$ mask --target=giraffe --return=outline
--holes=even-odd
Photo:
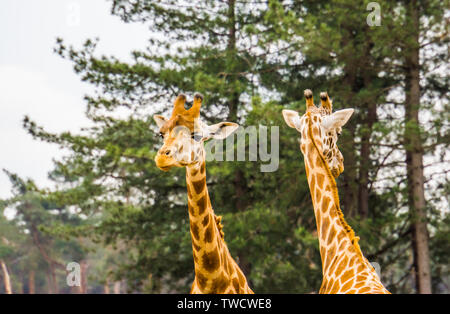
[[[330,294],[340,293],[389,294],[381,282],[374,269],[363,255],[358,243],[359,238],[345,220],[340,207],[337,187],[335,179],[343,172],[343,157],[336,144],[338,138],[345,124],[353,113],[355,109],[344,109],[332,113],[332,103],[326,91],[320,94],[321,102],[321,107],[314,106],[312,91],[307,89],[304,93],[306,100],[306,112],[301,118],[295,110],[282,110],[284,119],[288,126],[296,129],[301,135],[300,148],[305,160],[305,170],[309,186],[315,214],[322,265],[323,280],[319,293]]]
[[[213,293],[230,293],[248,294],[253,293],[249,286],[243,273],[232,257],[225,242],[221,216],[216,216],[211,205],[206,182],[205,153],[203,142],[211,138],[224,139],[238,128],[237,123],[223,122],[212,125],[207,125],[201,121],[199,117],[203,96],[197,93],[194,97],[193,105],[189,110],[185,109],[186,96],[180,93],[175,101],[171,117],[167,119],[160,115],[152,116],[159,128],[160,136],[164,139],[164,143],[157,153],[155,160],[157,167],[165,172],[174,167],[186,167],[186,177],[188,201],[188,207],[193,254],[195,269],[195,276],[190,293],[196,294]]]

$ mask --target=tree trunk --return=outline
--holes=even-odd
[[[107,280],[106,283],[104,285],[104,294],[110,294],[110,290],[109,283]]]
[[[87,274],[88,264],[86,261],[82,261],[80,266],[80,270],[81,274],[80,273],[81,278],[80,293],[82,294],[86,294],[87,292]]]
[[[346,216],[353,217],[358,214],[362,219],[367,218],[369,210],[369,179],[371,142],[372,126],[376,122],[377,116],[376,112],[377,106],[375,99],[369,98],[361,101],[355,97],[363,90],[369,90],[373,80],[378,74],[378,70],[374,70],[373,59],[371,56],[374,45],[369,36],[359,44],[355,37],[353,24],[346,24],[343,33],[343,44],[346,48],[358,46],[356,50],[363,49],[363,55],[367,58],[361,58],[347,57],[344,68],[345,75],[343,79],[348,91],[344,92],[340,98],[344,104],[352,108],[359,108],[361,113],[358,119],[352,118],[346,126],[345,136],[340,139],[344,155],[343,192],[342,196],[343,206],[343,210]],[[359,151],[354,140],[359,137],[361,138],[361,144]],[[359,124],[362,130],[361,134],[357,134],[357,125]],[[366,26],[364,31],[369,32],[368,26]]]
[[[369,208],[369,180],[370,160],[371,142],[370,142],[373,124],[376,122],[377,118],[376,110],[378,105],[373,101],[366,104],[367,112],[364,123],[365,130],[362,133],[361,137],[360,160],[359,174],[358,195],[358,212],[362,220],[368,218]]]
[[[368,203],[369,195],[368,191],[369,159],[367,159],[370,152],[370,147],[367,137],[366,139],[363,135],[360,153],[361,160],[359,176],[358,197],[358,209],[361,219],[366,219],[368,215]]]
[[[347,217],[354,217],[357,212],[358,199],[357,164],[357,152],[355,140],[356,128],[356,121],[352,118],[346,125],[346,131],[339,140],[340,142],[339,146],[344,157],[344,171],[342,174],[342,183],[339,183],[341,192],[340,197],[342,200],[342,209]],[[354,94],[358,92],[361,87],[357,83],[357,72],[358,67],[357,60],[352,60],[352,62],[347,62],[344,67],[344,72],[345,74],[343,80],[348,89],[338,96],[342,102],[351,107],[357,107],[353,100]],[[346,46],[351,44],[351,39],[344,36],[343,41]]]
[[[423,153],[419,127],[420,91],[419,34],[419,9],[417,1],[413,0],[407,4],[407,19],[412,23],[409,27],[411,34],[410,38],[412,43],[407,49],[405,56],[406,75],[405,124],[405,138],[408,196],[412,229],[412,242],[414,261],[414,266],[417,292],[423,294],[431,294],[431,281],[426,210],[426,204],[424,192]]]
[[[340,197],[342,200],[342,209],[347,217],[354,217],[356,212],[357,204],[358,186],[356,180],[357,179],[356,166],[357,162],[355,153],[354,128],[350,122],[347,129],[351,133],[347,136],[343,136],[340,140],[340,147],[342,147],[342,152],[344,156],[344,172],[341,174],[342,178],[342,183],[340,183],[340,191],[341,189]]]
[[[55,265],[52,263],[50,263],[49,268],[49,284],[51,287],[52,288],[48,290],[50,291],[51,289],[51,294],[58,294],[59,292],[59,290],[57,282]]]
[[[121,283],[120,281],[116,281],[114,284],[114,294],[120,294],[121,292]]]
[[[227,82],[230,89],[230,96],[229,100],[227,104],[229,110],[227,119],[228,121],[237,122],[237,117],[239,102],[239,93],[233,89],[235,89],[235,83],[237,79],[235,71],[235,67],[234,62],[236,54],[236,28],[235,5],[235,0],[228,0],[228,21],[229,25],[228,29],[227,50],[228,67],[225,71],[227,76]]]
[[[236,83],[237,79],[235,65],[234,63],[236,58],[236,23],[235,0],[228,0],[228,21],[229,25],[228,32],[227,53],[227,57],[229,60],[229,66],[226,70],[229,76],[227,81],[230,87],[230,94],[227,105],[229,110],[227,120],[234,122],[238,122],[238,114],[240,93],[236,89]],[[245,197],[247,189],[247,186],[244,174],[240,169],[236,169],[235,176],[233,181],[235,190],[235,207],[237,211],[244,211],[246,207],[246,201]],[[248,262],[247,256],[247,252],[241,252],[238,253],[238,265],[247,277],[251,271],[251,263]]]
[[[5,289],[6,294],[12,294],[12,290],[11,285],[9,274],[7,267],[4,261],[2,260],[0,260],[0,265],[2,269],[3,276]]]
[[[48,269],[47,274],[47,282],[48,294],[53,294],[53,286],[51,278],[50,269]]]
[[[31,294],[35,294],[35,272],[34,270],[30,270],[29,272],[28,285],[28,293]]]

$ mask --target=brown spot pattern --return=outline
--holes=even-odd
[[[321,235],[323,240],[325,241],[327,234],[330,222],[329,218],[327,217],[325,217],[322,222],[321,229]]]
[[[214,250],[210,252],[205,252],[202,256],[202,265],[205,270],[209,272],[212,272],[216,270],[220,265],[219,266],[220,262],[218,251]]]
[[[327,243],[331,243],[333,240],[336,234],[336,231],[334,226],[332,226],[329,233],[327,241]]]
[[[310,185],[310,191],[315,191],[315,177],[316,176],[312,175]]]
[[[232,283],[234,288],[237,294],[239,291],[239,280],[237,278],[233,278]]]
[[[227,287],[229,282],[228,278],[222,273],[218,278],[213,280],[212,285],[211,293],[223,293]]]
[[[320,189],[317,188],[316,191],[315,196],[315,200],[316,202],[320,202],[321,196],[322,196],[321,193]]]
[[[339,277],[344,270],[348,262],[348,257],[346,256],[343,257],[336,270],[335,275],[337,277]]]
[[[344,292],[348,290],[352,287],[353,281],[354,280],[350,280],[342,286],[341,291]]]
[[[206,230],[205,233],[205,242],[210,243],[213,241],[213,233],[212,224],[209,224],[209,225]]]
[[[362,293],[360,294],[365,293],[366,293],[370,291],[370,288],[369,287],[365,287],[361,289],[360,288],[359,293]]]
[[[341,231],[337,236],[337,237],[339,244],[344,237],[345,239],[345,235],[346,235],[345,231]]]
[[[197,202],[199,213],[199,215],[201,215],[205,212],[206,206],[206,195],[203,195]]]
[[[323,189],[324,175],[319,173],[317,173],[317,183],[319,188],[322,189]]]
[[[199,273],[197,273],[196,276],[197,282],[199,286],[202,290],[206,287],[207,282],[207,278],[202,275]]]
[[[197,245],[193,242],[192,244],[194,248],[197,252],[200,251],[201,247]]]
[[[191,216],[195,215],[195,211],[193,206],[192,205],[189,201],[188,199],[188,208],[190,215],[193,215]]]
[[[341,280],[342,283],[344,283],[348,280],[354,276],[354,271],[351,267],[350,269],[343,273],[343,274],[340,280]]]
[[[202,224],[205,228],[208,224],[209,222],[209,215],[206,215],[203,220],[202,223]]]
[[[205,162],[203,162],[200,169],[200,173],[203,174],[205,173]]]
[[[191,222],[190,225],[191,233],[195,239],[195,240],[199,240],[199,231],[198,226],[194,223]]]
[[[361,287],[364,286],[365,283],[363,282],[357,282],[354,287],[355,289],[356,287],[356,289]]]
[[[206,185],[206,177],[203,177],[203,178],[197,181],[192,182],[192,184],[196,193],[196,194],[200,194],[203,190]]]
[[[187,188],[188,198],[192,199],[190,198],[192,198],[192,194],[190,189],[190,185],[188,184],[187,183]]]
[[[324,262],[324,269],[326,270],[331,263],[334,256],[335,256],[336,250],[336,246],[334,245],[329,249],[327,250],[327,254],[326,258]]]
[[[323,213],[327,212],[330,202],[330,198],[326,196],[324,196],[322,200],[322,211]]]
[[[339,285],[338,280],[336,280],[333,285],[330,291],[330,294],[335,294],[337,293],[339,289]]]
[[[313,127],[313,134],[314,136],[318,136],[319,135],[319,131],[317,127]]]
[[[334,273],[334,269],[338,264],[338,256],[335,256],[335,257],[330,265],[328,272],[330,273]]]

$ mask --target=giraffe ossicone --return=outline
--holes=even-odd
[[[363,255],[358,243],[359,237],[355,236],[353,229],[347,224],[341,211],[337,187],[335,179],[344,171],[343,157],[336,143],[343,127],[347,122],[353,113],[354,109],[344,109],[332,113],[332,103],[326,91],[320,94],[321,106],[316,108],[313,101],[313,95],[311,90],[305,90],[304,94],[306,99],[306,112],[300,117],[297,111],[283,109],[282,114],[287,125],[297,130],[301,134],[300,147],[301,151],[304,156],[305,169],[315,214],[322,265],[323,280],[319,293],[373,293],[388,294],[373,267]]]
[[[232,257],[225,242],[220,216],[216,216],[212,208],[206,184],[206,172],[204,142],[210,138],[221,139],[225,138],[231,134],[238,128],[238,124],[230,122],[222,122],[212,125],[208,125],[200,120],[200,108],[204,97],[195,93],[192,107],[186,111],[184,107],[186,96],[182,94],[176,98],[171,116],[168,120],[160,115],[155,115],[154,119],[159,128],[159,132],[164,141],[163,146],[158,150],[155,160],[157,167],[164,171],[168,171],[173,167],[186,167],[186,176],[189,218],[195,271],[195,276],[190,293],[254,293],[249,287],[246,279],[242,271]]]

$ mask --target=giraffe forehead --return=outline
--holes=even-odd
[[[300,125],[310,124],[309,123],[309,121],[311,121],[313,125],[318,123],[320,124],[325,116],[327,115],[326,112],[323,111],[316,108],[311,108],[313,109],[309,109],[300,119]]]
[[[182,145],[186,137],[187,136],[182,136],[181,134],[177,133],[176,134],[173,130],[169,132],[168,135],[164,136],[164,141],[163,146],[169,147],[178,146]]]
[[[164,138],[164,142],[163,146],[168,147],[175,148],[174,152],[177,159],[184,162],[190,161],[194,161],[198,156],[202,156],[203,145],[203,141],[198,141],[193,138],[193,134],[188,128],[182,127],[174,127]]]
[[[189,119],[188,118],[183,116],[184,115],[177,115],[173,116],[165,122],[165,124],[160,128],[160,132],[163,133],[170,132],[170,133],[175,129],[180,128],[178,127],[183,127],[187,129],[192,132],[194,131],[195,125],[195,120]]]
[[[309,137],[308,132],[309,134],[309,129],[311,126],[311,131],[313,132],[313,136],[321,138],[323,135],[323,131],[321,125],[323,117],[320,111],[316,108],[315,110],[313,109],[307,111],[300,119],[300,126],[299,128],[302,138],[305,138]]]

